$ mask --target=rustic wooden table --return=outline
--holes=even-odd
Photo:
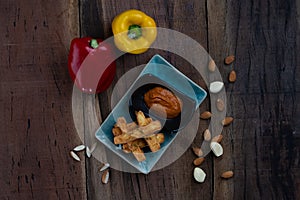
[[[297,54],[300,50],[300,35],[299,20],[300,4],[294,0],[235,1],[205,0],[144,1],[88,0],[45,1],[33,0],[2,0],[0,4],[1,65],[0,76],[1,89],[0,180],[0,199],[250,199],[300,199],[300,60]],[[67,70],[67,57],[71,39],[80,36],[90,36],[104,38],[112,36],[111,25],[112,19],[121,12],[133,8],[140,9],[154,18],[159,26],[179,31],[198,41],[210,54],[217,64],[224,79],[228,102],[228,114],[235,118],[234,122],[223,131],[225,155],[217,159],[210,154],[202,166],[207,173],[207,180],[201,184],[195,182],[192,175],[194,154],[190,149],[171,165],[147,175],[126,173],[111,169],[111,176],[108,185],[101,184],[101,174],[97,171],[101,163],[93,158],[87,159],[81,154],[82,162],[75,162],[69,155],[69,151],[75,146],[81,143],[73,122],[71,99],[73,86]],[[104,120],[110,111],[109,106],[112,89],[119,77],[134,66],[146,63],[156,53],[160,53],[187,75],[204,87],[193,71],[193,67],[180,57],[170,53],[152,49],[141,55],[124,55],[117,60],[117,75],[111,88],[92,100],[99,103],[99,112]],[[198,145],[202,138],[202,133],[209,121],[202,121],[193,145]],[[231,168],[235,173],[234,178],[227,180],[220,179],[219,173]],[[234,65],[224,66],[224,58],[231,53],[237,57]],[[227,76],[233,67],[237,73],[237,81],[232,85],[227,80]],[[209,96],[201,106],[200,110],[210,110]],[[83,105],[91,99],[83,95],[82,100]]]

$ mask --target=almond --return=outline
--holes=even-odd
[[[108,183],[109,175],[109,170],[107,169],[103,172],[101,180],[103,184],[107,184]]]
[[[204,158],[203,157],[199,157],[199,158],[194,159],[193,163],[195,166],[199,166],[200,165],[204,162]]]
[[[194,171],[193,175],[194,173],[194,177],[196,181],[201,183],[204,182],[206,175],[206,174],[201,168],[197,167],[195,167]]]
[[[207,141],[211,140],[211,134],[209,130],[210,129],[206,129],[204,132],[203,137],[204,135],[204,140]]]
[[[232,123],[233,119],[233,117],[224,117],[226,118],[222,120],[222,125],[225,126],[230,125],[228,124]]]
[[[225,107],[224,102],[222,99],[217,99],[216,104],[217,109],[221,112],[223,111]]]
[[[192,149],[195,155],[199,157],[203,156],[203,153],[201,149],[197,147],[193,147]]]
[[[232,83],[236,81],[236,72],[233,70],[232,70],[229,75],[229,82],[231,82]]]
[[[224,62],[226,62],[224,63],[228,65],[231,64],[235,59],[235,57],[233,55],[229,55],[231,56],[226,57]]]
[[[86,154],[88,158],[90,158],[92,153],[88,146],[86,146]]]
[[[209,63],[208,68],[210,72],[214,72],[216,67],[216,65],[214,61],[215,60],[210,60]]]
[[[75,153],[76,152],[70,151],[70,154],[73,159],[77,161],[80,161],[80,157]]]
[[[233,171],[229,170],[231,171],[226,171],[221,174],[221,177],[227,179],[231,178],[231,176],[232,178],[234,174]]]
[[[81,151],[85,149],[85,145],[79,145],[75,147],[74,146],[73,151]]]
[[[212,138],[212,142],[215,142],[220,143],[222,141],[223,135],[218,135]]]
[[[206,111],[202,113],[201,112],[200,117],[202,119],[207,119],[211,118],[211,112],[207,111]]]

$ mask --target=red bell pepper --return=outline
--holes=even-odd
[[[90,37],[86,37],[82,38],[74,38],[71,43],[69,55],[68,60],[68,65],[69,73],[76,86],[82,91],[88,93],[99,93],[105,91],[109,87],[113,80],[116,73],[116,69],[115,58],[111,45],[103,42],[99,39],[94,39]]]

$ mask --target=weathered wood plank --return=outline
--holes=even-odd
[[[209,35],[209,50],[218,65],[226,83],[228,103],[228,115],[235,116],[235,121],[230,127],[226,127],[223,132],[225,153],[221,160],[216,160],[214,164],[215,170],[215,198],[238,199],[296,199],[298,195],[299,181],[299,176],[296,172],[299,167],[298,159],[299,155],[299,139],[297,135],[296,122],[300,115],[293,111],[298,108],[297,78],[296,74],[299,70],[299,63],[296,59],[297,50],[295,45],[297,29],[295,2],[291,1],[286,2],[262,1],[242,2],[230,1],[224,3],[209,1],[208,11],[209,21],[208,27]],[[234,178],[228,181],[224,181],[217,176],[220,171],[234,168],[235,174]],[[237,81],[233,84],[228,84],[227,75],[233,67],[237,72]],[[226,56],[232,54],[236,56],[236,62],[231,66],[224,66],[223,61]]]
[[[147,175],[137,174],[129,174],[111,169],[111,180],[107,185],[103,185],[99,182],[90,181],[87,183],[88,191],[88,197],[91,199],[122,199],[126,198],[131,199],[179,199],[210,198],[211,192],[211,171],[210,160],[203,166],[209,175],[207,180],[204,184],[198,184],[194,181],[192,176],[193,170],[192,162],[195,157],[190,149],[177,161],[171,165],[163,169],[151,173]],[[81,1],[81,31],[82,35],[90,35],[98,37],[111,37],[111,23],[114,17],[121,12],[133,8],[142,10],[151,16],[156,20],[158,26],[181,31],[199,42],[206,47],[207,42],[205,1],[197,1],[185,3],[178,1],[153,2],[149,3],[140,1],[133,1],[127,2],[121,5],[116,1]],[[192,78],[197,82],[203,83],[198,77],[194,75],[192,67],[188,63],[178,56],[165,52],[150,49],[147,53],[139,55],[132,55],[126,54],[117,60],[117,79],[121,77],[125,72],[134,67],[145,63],[157,52],[161,53],[164,57],[168,58],[170,62],[176,64],[181,70]],[[110,113],[110,96],[112,91],[111,88],[106,92],[99,95],[100,108],[102,118],[104,118]],[[90,180],[94,177],[99,177],[100,173],[95,170],[100,163],[95,160],[90,160],[88,165],[93,169],[86,169],[90,171],[86,180]],[[196,143],[200,146],[201,134]],[[195,196],[195,190],[199,191],[200,195]],[[92,27],[89,22],[94,25],[94,22],[100,23]],[[194,22],[188,24],[186,20]],[[102,20],[95,19],[100,16]],[[196,27],[193,23],[198,25]]]
[[[227,13],[229,9],[229,2],[221,1],[223,2],[211,1],[207,1],[207,8],[208,30],[208,49],[209,53],[214,60],[222,76],[225,83],[227,82],[227,74],[232,67],[228,67],[224,68],[224,58],[228,55],[235,55],[235,54],[230,34],[235,25],[233,21],[227,19]],[[213,199],[233,199],[234,195],[234,179],[226,180],[221,178],[221,174],[226,171],[231,170],[235,172],[234,159],[232,155],[232,146],[234,141],[232,139],[232,127],[225,127],[222,132],[223,138],[221,144],[224,150],[222,157],[213,159],[213,177],[214,181],[213,190]],[[231,109],[227,107],[228,116],[232,116]],[[232,105],[228,99],[227,98],[227,103],[228,106]],[[228,90],[227,92],[227,97],[228,98]]]
[[[49,1],[45,2],[37,1],[3,1],[0,5],[1,20],[0,35],[2,39],[0,60],[1,60],[0,84],[1,90],[0,98],[1,106],[1,131],[0,138],[1,142],[0,149],[1,153],[0,160],[1,175],[0,175],[1,199],[84,199],[86,195],[84,181],[85,174],[83,163],[76,163],[69,155],[69,150],[78,144],[79,140],[73,125],[71,106],[70,102],[72,87],[67,70],[67,56],[70,39],[78,34],[78,15],[76,2],[71,1],[59,2]]]

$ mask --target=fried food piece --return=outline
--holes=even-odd
[[[122,134],[122,132],[120,128],[118,127],[113,127],[112,132],[114,136],[115,137]]]
[[[140,162],[146,160],[145,154],[142,149],[143,147],[148,146],[152,152],[157,152],[160,148],[160,143],[164,143],[164,137],[163,133],[154,134],[162,128],[160,121],[154,121],[150,118],[146,118],[143,112],[139,111],[140,112],[136,112],[136,116],[138,124],[134,122],[127,124],[125,117],[119,117],[115,125],[112,130],[114,137],[114,144],[123,144],[122,148],[124,152],[128,153],[132,152],[136,159]]]
[[[140,162],[146,160],[146,158],[142,149],[133,141],[134,142],[129,142],[128,145],[129,148],[132,152],[136,159]]]
[[[141,148],[145,147],[147,145],[146,141],[142,138],[138,139],[137,139],[131,142],[131,145],[137,146]],[[128,153],[132,152],[131,151],[129,147],[129,145],[127,142],[125,145],[124,143],[122,147],[124,152]]]
[[[164,134],[162,133],[158,133],[157,135],[156,133],[156,137],[158,141],[160,144],[164,142]]]
[[[127,133],[128,132],[127,129],[127,123],[125,118],[124,117],[120,117],[117,119],[116,126],[120,128],[123,133]]]
[[[138,161],[141,162],[145,160],[146,160],[146,158],[144,152],[138,147],[133,151],[132,152],[133,154]]]
[[[142,149],[143,148],[147,146],[148,146],[148,144],[145,139],[141,138],[139,139],[137,139],[131,142],[135,145],[136,145]],[[161,144],[162,143],[164,142],[164,135],[163,133],[160,133],[152,135],[155,136],[157,141]],[[123,151],[127,153],[131,153],[131,151],[129,147],[128,143],[126,143],[122,145]],[[150,148],[151,150],[151,147]]]
[[[160,149],[160,145],[159,140],[158,140],[156,135],[154,134],[150,136],[145,138],[145,140],[147,143],[151,151],[154,152],[158,151]],[[152,119],[150,118],[146,118],[143,112],[142,111],[138,111],[137,113],[136,111],[136,115],[137,121],[139,126],[145,126],[151,123]],[[150,119],[151,121],[148,120]]]
[[[131,131],[138,127],[138,125],[134,122],[128,123],[127,125],[126,119],[123,117],[119,117],[117,120],[116,125],[115,123],[114,127],[118,127],[121,131],[122,133],[126,133]]]
[[[160,148],[160,144],[156,137],[156,135],[152,135],[152,136],[145,138],[146,141],[149,146],[150,150],[153,152],[155,152],[159,150]]]
[[[122,144],[127,143],[136,139],[141,138],[147,137],[161,130],[161,123],[157,120],[158,121],[153,121],[147,125],[133,130],[127,133],[124,133],[121,135],[114,137],[114,143],[117,144]]]
[[[130,122],[132,123],[128,123],[127,126],[127,131],[129,132],[137,128],[139,126],[134,122]]]
[[[162,133],[162,138],[160,134],[158,138],[157,135],[154,134],[150,136],[145,138],[145,140],[147,143],[151,151],[154,152],[158,151],[160,148],[160,140],[158,139],[163,139],[164,141],[164,136]],[[143,112],[140,111],[136,113],[138,123],[140,126],[144,126],[150,124],[152,120],[151,118],[147,118],[145,117]]]
[[[126,133],[122,133],[121,135],[114,137],[114,144],[123,144],[133,141],[137,139],[136,137],[130,136],[130,134]]]
[[[145,126],[152,122],[152,119],[150,118],[146,118],[143,112],[142,111],[138,111],[137,113],[136,111],[136,115],[137,121],[139,126]]]
[[[129,134],[134,137],[139,138],[141,138],[149,136],[152,134],[156,133],[160,130],[161,130],[162,127],[160,121],[157,120],[155,121],[150,120],[152,121],[145,126],[140,126],[139,128],[135,129],[131,132]]]

